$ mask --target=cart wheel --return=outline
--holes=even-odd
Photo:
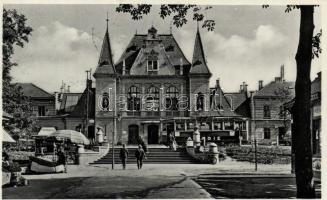
[[[217,163],[217,159],[218,158],[214,157],[212,158],[211,159],[211,164],[215,165]]]

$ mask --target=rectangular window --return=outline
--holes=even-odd
[[[270,139],[271,133],[270,132],[270,128],[264,128],[264,139]]]
[[[147,65],[148,72],[149,71],[158,71],[158,61],[156,60],[148,60]]]
[[[263,109],[264,113],[264,118],[270,118],[271,116],[270,111],[270,107],[267,105],[265,105]]]
[[[176,130],[180,131],[184,130],[183,131],[185,130],[185,124],[183,123],[176,123]]]
[[[187,124],[187,130],[193,130],[195,126],[195,124],[191,122],[190,122],[188,123]]]
[[[234,130],[234,126],[233,122],[224,122],[225,130]]]
[[[214,130],[222,130],[222,123],[220,122],[214,122]]]
[[[38,116],[45,116],[46,111],[45,110],[45,106],[38,106]]]
[[[205,122],[201,122],[199,125],[199,129],[202,130],[210,130],[211,128],[209,124]]]

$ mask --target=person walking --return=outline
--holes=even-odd
[[[143,149],[146,155],[148,153],[148,149],[147,146],[143,140],[141,136],[139,136],[137,140],[139,146],[140,144]]]
[[[127,163],[128,154],[129,154],[125,144],[123,144],[122,148],[120,150],[120,157],[123,167],[124,171],[126,168],[126,161]]]
[[[139,145],[138,148],[135,153],[135,156],[137,160],[137,165],[138,169],[141,169],[143,164],[143,159],[147,158],[146,157],[145,153],[141,145]]]
[[[174,151],[178,150],[177,149],[177,143],[175,139],[175,137],[173,137],[172,141],[172,145],[171,149]]]
[[[61,148],[60,148],[57,154],[58,158],[57,164],[65,166],[64,167],[64,173],[67,173],[67,163],[66,159],[67,161],[66,156],[64,150]]]

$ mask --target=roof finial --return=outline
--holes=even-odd
[[[108,30],[109,17],[108,12],[107,11],[107,16],[106,20],[107,24],[107,32]]]

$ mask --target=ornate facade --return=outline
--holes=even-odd
[[[196,33],[192,63],[188,61],[181,50],[177,42],[172,34],[159,34],[155,28],[151,27],[146,34],[135,34],[117,62],[113,63],[108,27],[105,34],[97,68],[93,75],[96,81],[95,108],[95,128],[101,128],[104,132],[106,141],[111,143],[114,135],[115,143],[135,144],[137,139],[140,135],[146,143],[151,144],[165,143],[169,134],[174,134],[177,140],[181,142],[191,135],[195,126],[200,128],[201,136],[207,140],[220,141],[225,138],[243,136],[244,140],[248,138],[247,118],[236,112],[220,87],[218,80],[215,88],[209,88],[209,81],[211,74],[206,62],[199,29]]]

